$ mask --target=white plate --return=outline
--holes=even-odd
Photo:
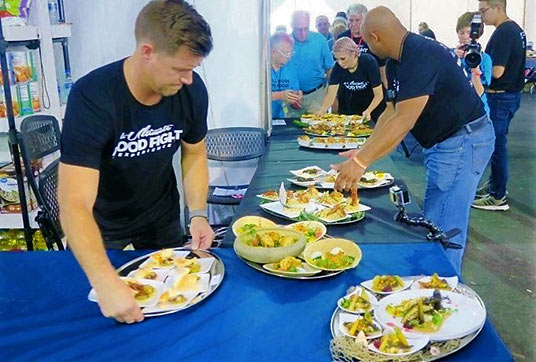
[[[306,276],[311,276],[319,273],[323,271],[322,270],[316,269],[313,268],[306,263],[302,261],[302,267],[298,269],[298,272],[292,272],[276,270],[274,267],[274,263],[265,264],[264,263],[263,268],[271,272],[287,276],[301,277]]]
[[[357,336],[354,336],[350,335],[348,331],[344,325],[344,323],[350,322],[354,322],[358,319],[363,317],[355,314],[343,313],[342,312],[339,316],[339,329],[344,335],[349,337],[352,338],[357,338]],[[372,339],[377,338],[382,335],[382,327],[377,321],[373,320],[373,323],[379,330],[376,334],[368,336],[366,336],[366,339]]]
[[[458,284],[458,278],[457,276],[449,277],[443,277],[439,276],[440,279],[444,279],[452,290],[456,288]],[[431,289],[429,288],[424,288],[419,284],[419,280],[421,282],[428,282],[431,280],[431,276],[427,276],[417,280],[412,284],[411,288],[412,290],[427,289]]]
[[[189,292],[202,293],[206,292],[209,288],[209,284],[210,276],[207,274],[197,274],[200,279],[198,280],[197,289],[195,290],[178,290],[178,292],[183,293]],[[185,277],[192,274],[185,274],[183,275],[177,275],[171,276],[166,280],[165,284],[166,290],[172,289],[175,282],[181,278]]]
[[[386,292],[376,291],[372,289],[372,287],[373,279],[362,282],[361,285],[363,286],[374,293],[382,295],[388,295],[400,292],[410,287],[415,279],[408,277],[401,277],[401,278],[404,283],[403,287],[400,289],[390,292]]]
[[[140,268],[147,267],[147,268],[158,269],[170,269],[174,268],[174,264],[169,265],[171,266],[157,266],[155,261],[153,260],[152,255],[153,255],[159,252],[159,251],[149,254],[150,255],[152,256],[149,258],[141,264],[140,263]],[[183,258],[187,256],[191,252],[185,251],[181,251],[173,250],[173,256],[176,258]]]
[[[130,279],[135,281],[141,284],[153,286],[156,290],[155,296],[150,299],[142,301],[136,301],[140,307],[155,306],[158,301],[158,299],[163,292],[165,288],[163,283],[159,281],[144,279],[121,277],[122,280],[126,280]],[[98,296],[95,290],[92,288],[88,295],[88,300],[94,302],[98,302]]]
[[[369,350],[383,355],[390,356],[406,356],[414,353],[422,349],[430,342],[429,338],[425,336],[417,337],[409,337],[404,333],[407,339],[409,344],[412,346],[408,352],[397,354],[393,354],[382,352],[377,348],[375,347],[373,343],[369,343]],[[387,330],[384,334],[390,333],[394,333],[394,330]]]
[[[261,204],[260,207],[264,209],[272,212],[276,214],[281,215],[288,218],[295,218],[299,217],[302,211],[304,210],[311,213],[324,207],[312,203],[302,206],[304,207],[293,208],[289,209],[284,207],[279,201],[269,203]]]
[[[314,180],[308,181],[299,181],[296,179],[287,178],[287,182],[288,181],[298,186],[304,187],[315,186],[318,182]]]
[[[274,197],[267,197],[262,194],[255,195],[257,196],[257,197],[262,199],[265,200],[271,201],[275,201],[279,200],[279,196],[277,195],[272,196]]]
[[[164,282],[167,277],[169,274],[169,273],[168,269],[153,269],[153,271],[157,276],[155,280],[162,282]],[[140,269],[138,269],[131,271],[127,276],[127,277],[132,278],[136,278],[135,275],[139,270]],[[137,279],[150,280],[154,280],[152,279],[139,278]]]
[[[432,333],[424,333],[414,332],[408,329],[403,328],[400,317],[394,317],[387,313],[386,308],[388,304],[398,305],[404,300],[422,297],[431,297],[434,291],[430,289],[422,289],[418,290],[410,290],[397,293],[386,297],[381,300],[375,308],[375,318],[385,327],[399,327],[409,336],[427,336],[433,341],[443,341],[453,339],[461,338],[478,330],[485,320],[486,316],[486,311],[480,306],[478,302],[463,295],[451,292],[441,291],[442,298],[442,306],[454,310],[450,316],[445,320],[439,331]]]
[[[144,308],[143,311],[144,314],[151,313],[158,313],[170,311],[174,311],[183,309],[188,306],[191,302],[198,294],[197,292],[186,292],[181,294],[187,299],[183,303],[177,304],[163,303],[159,303],[153,306]]]
[[[298,170],[289,170],[291,171],[289,172],[298,177],[308,178],[312,179],[326,174],[327,172],[319,167],[317,166],[309,166]],[[318,171],[317,174],[313,174],[305,173],[304,171],[310,169],[314,169]]]
[[[351,297],[353,295],[357,294],[361,295],[362,290],[365,290],[365,292],[369,298],[370,304],[371,302],[371,307],[368,311],[372,311],[374,308],[374,306],[378,304],[378,301],[376,297],[371,293],[367,290],[361,287],[356,287],[354,291],[353,292],[342,297],[338,300],[338,304],[339,308],[340,308],[346,312],[354,314],[361,314],[365,312],[367,312],[366,311],[361,309],[359,310],[354,311],[347,309],[342,306],[343,300],[343,299],[347,299]]]

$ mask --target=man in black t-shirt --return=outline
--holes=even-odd
[[[524,80],[526,49],[526,37],[524,31],[513,20],[509,19],[506,13],[506,0],[488,0],[479,2],[479,9],[486,25],[494,25],[496,29],[489,40],[485,51],[492,58],[492,77],[490,85],[486,91],[490,113],[496,135],[495,148],[491,161],[491,173],[490,178],[477,192],[473,207],[486,210],[509,210],[506,195],[506,188],[508,177],[508,156],[506,147],[509,124],[520,105],[521,91],[524,87]]]
[[[343,153],[350,160],[332,167],[340,172],[335,183],[337,189],[348,189],[356,186],[366,168],[375,161],[393,151],[409,131],[424,148],[424,153],[427,183],[424,204],[424,216],[446,231],[457,228],[461,232],[452,241],[465,247],[470,207],[478,183],[493,150],[494,135],[492,126],[487,116],[482,103],[448,48],[433,40],[409,32],[387,7],[378,7],[368,12],[361,29],[362,35],[375,53],[387,58],[388,98],[392,101],[379,119],[373,133],[360,150]],[[461,269],[463,250],[446,249],[447,256],[458,273]]]
[[[386,85],[385,69],[386,59],[379,57],[371,51],[369,47],[361,35],[361,31],[360,29],[363,19],[367,13],[367,7],[361,4],[355,4],[350,6],[347,11],[348,17],[348,30],[339,34],[338,38],[347,37],[351,38],[357,45],[359,49],[360,53],[365,53],[370,54],[374,56],[380,68],[380,71],[382,82]]]
[[[153,0],[143,8],[137,18],[135,27],[136,49],[130,57],[110,64],[93,71],[76,82],[69,97],[62,134],[58,192],[61,221],[70,247],[98,295],[98,303],[104,316],[114,318],[120,322],[133,323],[144,319],[130,289],[121,281],[106,255],[105,248],[122,248],[131,242],[135,248],[157,249],[182,245],[179,217],[179,196],[172,164],[173,155],[181,148],[184,191],[190,212],[190,227],[193,248],[209,248],[215,235],[206,219],[206,202],[208,186],[208,171],[205,143],[208,94],[200,77],[193,71],[213,48],[210,27],[191,5],[182,0],[167,1]]]

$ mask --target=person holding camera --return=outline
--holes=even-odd
[[[486,0],[479,2],[479,10],[486,25],[493,25],[496,29],[492,35],[486,47],[486,52],[491,56],[493,65],[491,83],[486,91],[490,110],[490,117],[493,123],[496,137],[495,148],[491,161],[491,175],[488,181],[478,189],[472,206],[479,209],[495,211],[500,210],[504,211],[509,209],[506,196],[506,189],[508,177],[508,157],[506,145],[509,125],[520,105],[521,91],[524,87],[524,79],[526,48],[526,36],[521,27],[506,15],[506,0]]]
[[[381,6],[369,11],[362,24],[361,33],[372,51],[381,57],[388,58],[386,68],[389,88],[387,96],[388,104],[378,121],[372,135],[359,150],[342,153],[350,159],[331,168],[339,171],[335,186],[337,190],[354,188],[369,165],[392,152],[409,131],[423,147],[427,183],[424,204],[424,217],[447,232],[456,228],[461,232],[449,240],[465,248],[470,208],[479,181],[493,151],[494,137],[493,128],[480,99],[456,62],[450,50],[437,41],[409,32],[391,10]],[[457,272],[460,273],[464,249],[446,249],[446,255]]]
[[[288,112],[288,106],[299,108],[302,96],[299,90],[299,85],[297,73],[294,63],[288,61],[293,56],[293,40],[291,36],[282,32],[277,32],[270,38],[271,60],[271,81],[272,119],[284,118]]]
[[[464,71],[466,75],[472,83],[477,93],[481,98],[487,114],[489,115],[489,108],[486,95],[485,90],[490,84],[492,72],[492,61],[490,56],[486,53],[481,51],[480,45],[477,42],[483,33],[483,25],[478,12],[466,12],[458,18],[456,28],[459,43],[454,51],[458,58],[458,64]],[[465,61],[468,52],[474,51],[480,53],[480,64],[469,64]]]

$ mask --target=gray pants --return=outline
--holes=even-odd
[[[284,107],[285,113],[285,117],[290,118],[299,118],[302,114],[309,113],[316,113],[320,108],[324,99],[326,91],[326,87],[322,87],[317,90],[309,94],[303,96],[301,109],[294,109],[288,105]]]

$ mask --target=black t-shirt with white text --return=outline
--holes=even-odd
[[[336,63],[330,76],[329,85],[339,85],[337,96],[339,104],[339,114],[361,114],[364,110],[368,108],[374,97],[373,88],[382,85],[378,66],[373,56],[364,53],[359,56],[357,69],[352,73],[346,69],[342,68]],[[385,103],[383,102],[374,110],[381,115],[385,107]]]
[[[177,94],[162,98],[159,103],[149,106],[139,103],[130,92],[124,76],[123,67],[124,59],[92,71],[74,84],[69,97],[61,138],[61,163],[99,170],[99,184],[93,214],[104,237],[119,239],[142,236],[148,236],[178,220],[180,211],[177,184],[171,160],[183,141],[192,145],[202,141],[207,133],[206,123],[208,100],[206,88],[200,77],[194,71],[192,84],[183,86]]]
[[[502,90],[510,92],[519,92],[524,88],[525,82],[526,40],[526,35],[519,25],[513,21],[506,21],[497,27],[487,44],[485,52],[491,56],[493,66],[505,66],[504,74],[498,79],[492,78],[489,89],[498,90]]]
[[[352,37],[350,28],[347,30],[339,34],[338,39],[344,37],[348,37],[350,38],[357,44],[361,54],[365,53],[370,54],[375,58],[377,62],[379,67],[383,67],[386,63],[386,59],[378,57],[373,53],[371,51],[368,45],[364,40],[362,37]]]
[[[400,62],[389,58],[386,65],[389,93],[393,95],[395,104],[402,101],[423,96],[429,96],[428,101],[411,132],[418,142],[425,148],[429,148],[451,136],[464,125],[485,115],[484,107],[480,98],[466,77],[461,67],[458,66],[454,55],[443,44],[428,38],[409,32],[404,43]]]

